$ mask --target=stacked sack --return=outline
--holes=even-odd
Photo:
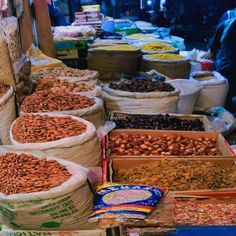
[[[24,102],[22,103],[21,110],[20,114],[30,113],[53,114],[65,114],[80,117],[89,121],[93,123],[97,128],[104,124],[104,119],[103,100],[99,98],[94,97],[90,97],[78,94],[69,93],[58,90],[57,92],[53,92],[45,90],[46,91],[40,91],[36,92],[29,96],[25,98]]]
[[[1,148],[0,162],[1,170],[0,178],[5,184],[0,186],[0,206],[1,204],[0,219],[1,223],[13,229],[30,230],[75,230],[94,227],[95,226],[87,223],[87,219],[91,212],[93,196],[87,181],[87,170],[80,166],[72,162],[60,159],[50,155],[37,152],[17,151],[13,151],[9,149]]]
[[[188,59],[176,54],[166,53],[164,54],[157,54],[143,55],[142,62],[142,70],[144,71],[148,71],[152,69],[154,69],[163,74],[169,77],[174,79],[178,78],[187,79],[189,78],[190,70],[190,64]]]
[[[179,90],[175,88],[169,84],[164,82],[151,81],[133,80],[122,80],[119,82],[115,82],[110,84],[103,87],[103,96],[107,112],[117,111],[133,113],[137,113],[137,110],[140,114],[165,113],[176,113],[177,105],[179,98]]]
[[[88,56],[88,67],[89,69],[98,71],[100,75],[100,80],[113,80],[117,77],[117,73],[131,73],[136,72],[140,70],[140,66],[141,52],[137,47],[129,45],[114,45],[112,46],[105,46],[89,49]]]

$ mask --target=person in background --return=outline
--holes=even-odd
[[[65,26],[67,25],[65,17],[57,7],[55,7],[51,4],[51,0],[46,0],[48,6],[49,16],[50,14],[51,25],[54,26]]]
[[[215,66],[216,71],[217,71],[227,78],[229,83],[229,92],[227,98],[226,104],[225,108],[234,113],[236,113],[236,107],[233,101],[235,100],[236,92],[236,18],[224,20],[219,24],[213,37],[210,42],[209,47],[209,52],[203,58],[210,58],[214,60]]]

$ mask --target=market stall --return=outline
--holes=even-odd
[[[163,37],[164,30],[142,22],[133,22],[122,20],[114,20],[114,32],[106,32],[99,39],[100,29],[92,26],[102,24],[99,6],[83,8],[83,12],[76,12],[74,26],[47,28],[48,36],[42,35],[42,18],[37,14],[36,21],[41,27],[35,37],[42,39],[50,37],[50,47],[35,46],[31,40],[19,37],[20,32],[17,18],[12,16],[0,20],[0,210],[0,235],[67,235],[96,236],[115,235],[119,236],[148,235],[222,235],[222,229],[225,235],[232,236],[236,234],[236,190],[235,147],[231,147],[224,136],[236,128],[235,119],[232,114],[224,109],[228,88],[227,79],[212,69],[212,62],[199,60],[198,56],[199,52],[182,52],[175,38],[170,36]],[[69,55],[81,49],[85,51],[84,58],[88,63],[88,67],[81,69],[66,66],[60,59],[73,58]],[[45,2],[39,0],[35,9],[45,9]],[[28,1],[23,1],[23,9],[29,9]],[[52,48],[57,51],[57,58],[53,58]],[[24,11],[18,16],[23,17],[30,12]],[[73,54],[77,61],[79,55]]]

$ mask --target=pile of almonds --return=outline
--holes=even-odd
[[[26,97],[21,107],[21,111],[27,113],[49,112],[56,111],[67,111],[81,109],[87,108],[92,106],[96,103],[94,99],[84,96],[76,94],[72,94],[64,92],[55,92],[41,91],[35,93],[30,96]]]
[[[56,79],[58,78],[53,79],[49,78],[43,78],[45,79],[38,80],[36,83],[36,89],[34,90],[38,91],[51,90],[52,92],[56,92],[58,91],[75,93],[82,92],[90,91],[94,89],[94,86],[88,85],[84,83],[80,83],[70,82],[64,80]]]
[[[52,188],[59,186],[69,179],[71,175],[64,166],[60,165],[57,161],[54,160],[38,159],[31,155],[23,154],[8,153],[0,156],[0,192],[8,195],[12,194],[23,193],[30,193],[35,192],[46,191]]]
[[[8,91],[10,87],[6,85],[2,84],[0,84],[0,98]]]
[[[20,143],[40,143],[54,141],[64,138],[76,136],[80,135],[86,131],[86,125],[83,123],[69,117],[58,117],[54,116],[38,115],[26,114],[19,117],[15,122],[12,128],[13,139]]]
[[[173,160],[162,160],[153,162],[128,169],[122,169],[116,172],[114,177],[114,181],[123,183],[142,184],[153,186],[157,186],[179,191],[191,190],[212,189],[228,188],[235,187],[236,183],[235,175],[235,171],[233,168],[223,169],[217,165],[213,162],[207,161],[189,161],[185,160],[181,161]]]
[[[166,135],[155,137],[149,135],[145,135],[135,134],[137,135],[129,134],[120,134],[110,138],[110,146],[111,154],[121,156],[125,155],[136,156],[201,156],[213,156],[222,155],[216,144],[216,139],[212,138],[203,137],[197,138],[188,138],[181,135]]]
[[[112,89],[116,90],[132,92],[152,92],[156,91],[163,92],[171,92],[175,90],[175,88],[170,84],[163,82],[159,81],[143,80],[121,80],[123,81],[110,83],[109,87]]]

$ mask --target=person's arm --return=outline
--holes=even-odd
[[[225,22],[222,23],[218,26],[214,35],[210,42],[209,47],[210,52],[211,52],[213,56],[214,58],[216,54],[219,49],[220,49],[221,45],[221,39],[225,26]]]

